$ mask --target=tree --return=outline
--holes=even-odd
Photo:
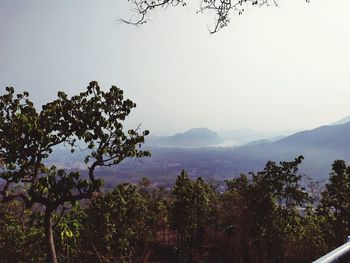
[[[251,173],[249,177],[245,175],[241,175],[240,177],[227,181],[228,190],[225,194],[224,205],[228,207],[227,201],[231,202],[233,207],[237,213],[224,218],[224,222],[236,240],[238,245],[236,258],[240,258],[244,262],[255,262],[254,257],[259,262],[282,262],[285,254],[288,243],[292,242],[294,237],[298,232],[298,228],[301,217],[299,209],[307,202],[309,201],[309,197],[305,190],[300,184],[302,176],[298,174],[298,166],[304,157],[300,156],[289,162],[280,162],[279,164],[269,161],[263,170],[256,173]]]
[[[231,253],[228,255],[231,261],[244,262],[254,262],[252,255],[255,252],[253,248],[256,242],[251,242],[250,240],[258,239],[260,233],[257,228],[259,220],[263,220],[263,218],[256,218],[254,213],[255,209],[258,209],[258,206],[254,200],[255,194],[259,194],[253,192],[252,182],[249,181],[246,175],[242,174],[241,176],[228,181],[226,181],[227,187],[227,191],[224,192],[220,199],[220,210],[219,214],[221,223],[222,230],[227,234],[230,241],[228,249]],[[267,215],[269,213],[270,203],[266,203],[265,200],[261,199]]]
[[[214,27],[210,31],[211,34],[218,32],[222,28],[226,27],[229,23],[231,14],[236,15],[234,14],[242,15],[246,9],[250,6],[262,7],[265,6],[278,6],[278,0],[199,0],[200,5],[199,9],[196,13],[202,13],[207,12],[214,13],[215,17]],[[137,19],[133,20],[129,20],[121,19],[121,21],[130,24],[135,25],[139,25],[143,24],[147,22],[146,18],[151,11],[155,9],[168,7],[169,6],[185,6],[187,5],[185,0],[128,0],[128,2],[131,2],[138,17]],[[310,0],[305,0],[306,2],[310,2]]]
[[[332,165],[332,172],[328,183],[326,184],[325,189],[322,193],[321,203],[318,209],[321,216],[325,216],[327,220],[324,229],[327,234],[324,236],[328,239],[328,243],[331,244],[331,248],[341,245],[345,240],[350,230],[350,204],[349,200],[350,192],[350,167],[346,165],[345,160],[336,160]]]
[[[182,171],[175,183],[172,193],[173,197],[173,201],[170,206],[170,216],[172,228],[177,231],[178,236],[177,245],[179,260],[181,262],[192,262],[192,251],[195,241],[199,247],[201,247],[204,235],[205,228],[209,225],[209,218],[211,210],[211,202],[214,195],[213,191],[208,184],[207,184],[199,177],[197,180],[193,181],[189,179],[185,171]]]
[[[54,241],[52,215],[57,208],[67,203],[89,198],[99,191],[102,184],[102,180],[95,178],[95,169],[100,166],[111,166],[119,163],[127,157],[136,157],[149,156],[148,152],[140,148],[145,136],[150,132],[146,130],[139,134],[137,129],[124,132],[122,123],[136,105],[131,100],[125,99],[122,90],[114,86],[107,92],[102,91],[96,81],[91,81],[86,91],[70,98],[63,92],[59,92],[57,99],[42,106],[41,111],[37,111],[29,97],[28,91],[16,95],[12,87],[6,88],[6,94],[0,96],[0,154],[3,163],[0,178],[5,182],[0,192],[1,202],[8,202],[15,199],[21,199],[28,209],[37,203],[44,206],[44,229],[47,246],[48,246],[48,262],[57,262],[57,258]],[[44,162],[54,150],[54,146],[65,145],[72,153],[82,147],[82,143],[86,146],[87,154],[85,160],[88,170],[88,180],[83,179],[79,172],[68,172],[62,169],[58,169],[54,166],[48,167]]]
[[[276,206],[273,211],[273,220],[266,222],[266,226],[267,262],[281,262],[283,261],[288,244],[293,242],[295,234],[298,234],[298,228],[301,215],[299,209],[303,207],[310,200],[309,196],[304,187],[301,186],[302,175],[298,174],[298,167],[304,158],[303,156],[300,156],[289,162],[280,162],[279,165],[274,162],[268,162],[264,170],[256,175],[256,179],[262,180],[258,183],[262,185],[262,187],[257,189],[262,191],[266,195],[270,195]]]
[[[34,211],[36,209],[30,210],[26,209],[20,201],[14,200],[13,202],[9,202],[4,204],[0,204],[0,249],[1,261],[2,263],[21,262],[36,263],[45,261],[45,256],[44,233],[42,228],[38,222],[42,221],[42,217],[38,213]]]
[[[97,253],[85,254],[90,258],[95,258],[93,261],[97,263],[98,259],[94,257],[99,254],[111,261],[116,262],[130,262],[138,257],[141,262],[142,253],[155,238],[155,214],[151,213],[148,201],[140,192],[137,186],[126,183],[118,186],[111,191],[100,195],[93,199],[85,211],[87,217],[83,221],[83,229],[82,234],[84,238],[82,240],[84,251],[94,251]]]

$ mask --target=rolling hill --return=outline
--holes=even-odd
[[[206,128],[193,128],[183,133],[179,133],[172,136],[151,136],[148,138],[146,138],[146,145],[156,146],[179,147],[202,147],[216,145],[221,143],[224,141],[217,134],[217,133]]]

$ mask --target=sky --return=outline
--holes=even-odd
[[[142,128],[150,130],[152,134],[172,134],[196,127],[206,127],[214,130],[246,128],[261,131],[281,132],[304,129],[311,129],[340,119],[350,114],[350,0],[313,0],[308,4],[303,0],[280,0],[280,7],[250,8],[241,16],[232,16],[230,26],[211,36],[208,30],[214,22],[212,13],[196,14],[199,1],[191,0],[186,8],[180,7],[155,10],[149,17],[149,22],[138,28],[118,22],[118,18],[129,18],[135,16],[128,0],[62,0],[58,1],[36,0],[0,0],[0,93],[4,92],[6,86],[12,86],[18,91],[28,90],[37,106],[56,98],[57,91],[62,90],[72,95],[84,90],[91,80],[97,80],[105,91],[113,84],[124,90],[126,97],[132,99],[137,105],[126,125],[134,128],[142,122]]]

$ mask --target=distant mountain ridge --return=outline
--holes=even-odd
[[[344,124],[350,122],[350,115],[348,116],[347,116],[335,122],[330,124],[331,125],[337,125]]]
[[[194,128],[182,133],[178,133],[172,136],[151,136],[148,138],[146,138],[146,145],[158,146],[181,147],[202,147],[216,145],[221,143],[224,141],[217,134],[217,133],[206,128]]]
[[[170,136],[146,137],[146,148],[150,149],[152,154],[151,158],[143,158],[141,162],[130,160],[125,161],[112,171],[108,170],[100,170],[101,174],[108,174],[112,176],[110,180],[117,180],[113,173],[121,175],[120,180],[145,176],[150,177],[153,181],[168,182],[172,180],[184,169],[192,176],[214,177],[220,180],[231,178],[240,174],[263,169],[267,161],[286,161],[291,160],[302,154],[305,158],[300,168],[300,172],[309,176],[315,180],[323,180],[328,178],[333,160],[342,159],[350,164],[350,121],[343,124],[328,125],[309,130],[298,132],[283,138],[274,138],[275,141],[265,139],[254,141],[240,147],[212,147],[222,142],[222,140],[217,133],[205,128],[197,128]],[[63,167],[78,168],[85,169],[81,166],[83,158],[83,152],[79,155],[73,155],[67,154],[67,149],[62,149],[55,154],[52,163],[59,164]],[[156,140],[157,146],[149,143],[150,139]],[[211,147],[203,147],[204,144]]]
[[[273,133],[264,132],[251,130],[249,129],[227,129],[223,130],[220,130],[217,132],[219,137],[226,141],[230,141],[236,145],[242,145],[256,141],[263,140],[269,140],[272,138],[277,136],[277,134]]]
[[[276,141],[279,137],[280,138],[286,137],[282,135],[277,136],[277,134],[264,132],[255,131],[247,129],[234,129],[220,130],[216,132],[206,128],[194,128],[189,130],[182,133],[178,133],[172,136],[148,136],[146,139],[146,145],[153,146],[183,147],[205,147],[212,146],[225,147],[229,147],[243,145],[249,143],[257,143],[261,140],[268,142]]]
[[[297,145],[304,148],[307,147],[331,147],[335,149],[341,149],[350,146],[350,122],[345,122],[347,123],[342,124],[327,126],[323,126],[307,131],[302,131],[287,137],[276,142],[279,144],[290,144]]]
[[[276,141],[268,143],[264,142],[260,144],[246,145],[237,148],[238,151],[251,151],[253,155],[258,152],[257,148],[264,148],[264,155],[271,153],[278,152],[282,153],[284,152],[298,150],[302,153],[302,152],[309,151],[319,149],[326,149],[343,153],[350,153],[350,123],[341,124],[332,126],[323,126],[310,130],[299,132]]]
[[[160,167],[164,167],[162,156],[166,155],[166,161],[176,163],[177,167],[186,169],[198,176],[207,173],[215,175],[219,177],[239,175],[240,172],[256,171],[263,168],[267,161],[285,161],[292,160],[301,154],[305,158],[301,166],[301,172],[316,180],[322,180],[328,178],[333,160],[342,159],[350,163],[350,121],[343,124],[331,125],[322,126],[314,129],[298,132],[283,138],[275,138],[275,141],[265,139],[252,142],[242,146],[231,148],[200,149],[193,151],[183,150],[183,154],[170,150],[161,150],[161,157],[156,155],[154,161]],[[161,168],[158,172],[160,174],[168,174],[167,168]],[[157,150],[153,151],[157,155]]]
[[[350,161],[350,122],[346,122],[348,123],[335,125],[323,126],[310,130],[299,132],[274,142],[264,142],[260,144],[246,145],[234,149],[233,154],[240,156],[241,159],[249,159],[251,164],[252,160],[258,163],[263,163],[269,160],[279,161],[282,160],[289,160],[299,155],[303,155],[305,159],[302,166],[305,173],[315,178],[326,178],[330,170],[330,166],[333,161],[338,159],[342,159],[346,161]]]

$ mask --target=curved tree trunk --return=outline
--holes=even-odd
[[[45,211],[44,224],[44,229],[47,247],[48,249],[47,262],[50,263],[58,263],[57,258],[54,241],[53,235],[52,220],[51,215],[52,217],[52,210],[48,208],[47,207]]]

